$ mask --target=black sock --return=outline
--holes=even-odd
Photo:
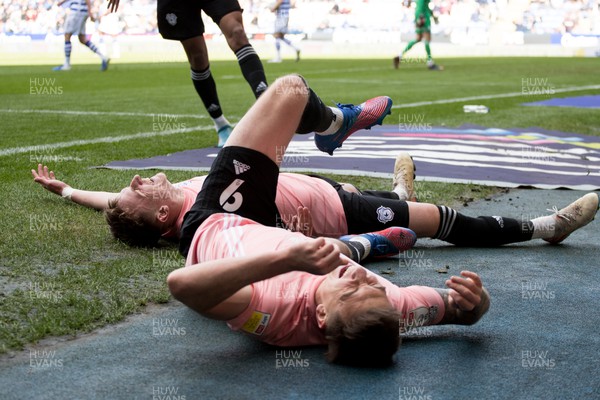
[[[268,87],[264,69],[259,57],[256,52],[250,44],[248,44],[237,50],[235,54],[237,58],[243,75],[250,86],[256,98],[258,98]]]
[[[346,244],[351,253],[351,259],[359,264],[366,256],[366,250],[363,244],[357,241],[346,240],[340,239],[340,241]]]
[[[332,122],[336,117],[329,107],[325,106],[321,100],[312,89],[308,88],[309,92],[309,98],[298,127],[295,133],[304,134],[314,132],[322,132],[329,128]]]
[[[223,115],[218,98],[215,81],[210,71],[210,67],[208,67],[202,71],[197,71],[191,68],[191,76],[193,84],[197,92],[209,114],[213,118],[217,118]]]
[[[476,218],[465,216],[448,207],[442,206],[438,206],[440,214],[440,225],[437,232],[433,238],[440,239],[459,246],[497,246],[505,244],[526,241],[531,239],[533,232],[533,224],[529,221],[522,222],[515,219],[496,216],[481,216]]]

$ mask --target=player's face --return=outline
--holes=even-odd
[[[125,209],[142,209],[152,211],[157,210],[170,195],[171,191],[174,187],[169,181],[164,173],[159,173],[149,178],[142,178],[138,175],[134,176],[129,186],[121,190],[118,202],[119,206]]]
[[[339,267],[330,273],[320,287],[321,291],[321,301],[325,307],[330,312],[336,310],[340,312],[355,312],[367,305],[371,308],[378,307],[389,307],[390,303],[386,295],[385,287],[380,284],[376,276],[362,267],[350,264],[345,266]]]

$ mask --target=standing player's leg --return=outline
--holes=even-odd
[[[269,60],[269,63],[278,63],[282,62],[281,51],[281,38],[284,36],[279,32],[274,32],[273,37],[274,35],[275,43],[276,55],[274,59]]]
[[[205,29],[201,16],[201,11],[206,1],[166,0],[157,0],[157,23],[159,31],[164,39],[180,41],[183,46],[190,65],[192,82],[197,93],[214,122],[219,138],[218,147],[222,147],[232,129],[231,125],[224,116],[219,101],[215,81],[211,73],[206,45],[203,35]],[[221,1],[213,0],[213,4]]]
[[[71,69],[70,60],[71,55],[72,47],[71,41],[70,41],[72,34],[65,31],[68,27],[68,16],[65,22],[64,47],[65,59],[64,64],[53,68],[54,71],[67,71]]]
[[[220,18],[218,24],[226,39],[229,46],[236,56],[241,70],[244,77],[250,86],[255,97],[258,98],[267,88],[267,81],[262,63],[258,55],[248,40],[243,26],[242,11],[232,11]]]
[[[88,39],[86,34],[81,32],[78,36],[80,43],[84,44],[87,47],[101,58],[101,71],[106,71],[108,67],[109,63],[110,60],[105,56],[104,56],[100,50],[92,41]]]
[[[414,45],[422,40],[423,36],[422,32],[421,34],[419,28],[417,28],[417,34],[416,38],[410,41],[400,54],[393,59],[394,68],[398,69],[401,61],[403,57]]]
[[[300,49],[293,44],[290,40],[285,38],[285,33],[282,33],[281,36],[280,41],[284,43],[290,47],[295,51],[296,55],[296,60],[294,61],[299,62],[300,60],[300,53],[301,53]],[[287,32],[287,23],[286,25],[286,34]]]
[[[425,48],[427,56],[427,67],[431,70],[441,70],[441,67],[440,67],[436,64],[432,58],[431,53],[430,44],[431,38],[431,34],[430,30],[426,30],[428,31],[424,31],[423,35]]]
[[[206,44],[202,35],[186,39],[181,41],[187,56],[190,65],[192,82],[197,93],[214,123],[218,136],[218,143],[217,147],[222,147],[231,133],[232,129],[231,125],[223,114],[217,92],[216,83],[211,73]]]

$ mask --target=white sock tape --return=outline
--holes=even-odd
[[[62,191],[61,196],[66,199],[71,201],[71,197],[74,191],[75,190],[71,187],[67,186]]]

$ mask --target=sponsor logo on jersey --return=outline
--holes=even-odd
[[[171,26],[175,26],[177,23],[177,16],[173,13],[169,13],[168,15],[167,13],[165,17],[167,21]]]
[[[233,162],[235,170],[236,175],[239,175],[249,170],[250,168],[251,167],[247,165],[236,160],[233,160]]]
[[[378,221],[384,224],[393,220],[394,216],[394,212],[388,207],[381,206],[376,210],[377,214],[377,217]]]
[[[254,311],[248,320],[244,324],[241,329],[246,332],[260,336],[264,331],[267,327],[270,321],[271,316],[270,314],[257,311]]]

